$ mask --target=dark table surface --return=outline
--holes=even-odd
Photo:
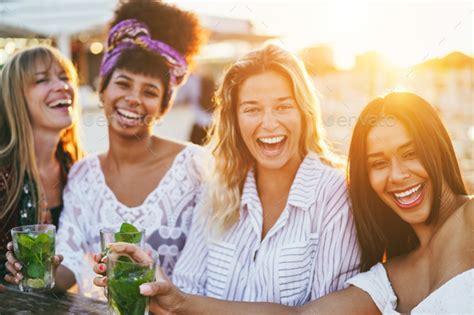
[[[64,314],[108,314],[107,305],[105,302],[95,300],[87,298],[74,294],[67,293],[63,294],[45,293],[26,293],[18,291],[15,287],[7,287],[6,291],[0,292],[0,315],[13,314],[23,315],[32,314],[43,314],[47,315]]]

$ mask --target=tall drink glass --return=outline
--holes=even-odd
[[[114,253],[109,252],[107,255],[107,296],[110,313],[117,315],[144,315],[148,314],[149,302],[149,298],[140,294],[139,287],[141,284],[151,282],[155,280],[156,258],[151,256],[145,261],[137,262],[126,256],[118,256]]]
[[[55,253],[55,237],[56,229],[54,225],[42,224],[15,227],[11,231],[15,256],[23,266],[22,271],[24,276],[19,285],[20,290],[26,292],[48,290],[54,287],[55,282],[54,277],[52,260]]]

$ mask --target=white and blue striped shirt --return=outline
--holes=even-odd
[[[253,172],[249,172],[242,192],[240,219],[219,241],[210,240],[206,238],[205,226],[195,216],[187,242],[173,273],[173,282],[185,292],[203,295],[227,300],[246,301],[263,301],[274,302],[293,306],[300,305],[329,293],[343,288],[344,282],[358,272],[360,255],[344,177],[340,172],[322,163],[316,154],[310,153],[305,158],[299,168],[291,188],[286,206],[280,217],[262,241],[262,209]]]

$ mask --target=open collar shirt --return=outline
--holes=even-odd
[[[360,255],[344,177],[342,173],[322,163],[315,153],[309,153],[300,165],[291,188],[285,208],[277,221],[262,240],[263,209],[258,195],[254,171],[249,171],[243,188],[239,221],[218,240],[208,239],[204,223],[195,216],[187,243],[176,266],[173,276],[174,283],[186,292],[227,300],[244,301],[261,301],[274,302],[293,306],[302,304],[344,287],[344,282],[358,272]]]

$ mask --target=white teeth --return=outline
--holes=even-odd
[[[415,187],[406,191],[399,193],[394,193],[395,197],[400,198],[402,198],[410,195],[414,193],[420,189],[422,185],[423,184],[420,184]]]
[[[48,105],[51,109],[52,108],[62,105],[70,105],[72,104],[72,100],[70,99],[61,99],[53,102]]]
[[[269,144],[273,144],[281,142],[286,137],[284,136],[279,136],[277,137],[259,138],[258,140],[264,143]]]
[[[118,112],[122,115],[130,119],[140,119],[144,116],[138,114],[134,112],[123,109],[118,108],[117,111]]]

